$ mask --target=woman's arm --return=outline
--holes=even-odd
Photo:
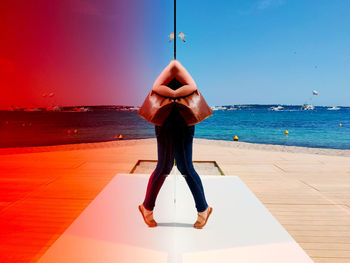
[[[161,85],[160,85],[153,88],[153,91],[162,96],[175,98],[180,97],[182,97],[188,95],[194,91],[197,90],[196,86],[189,85],[185,85],[176,90],[173,90],[168,87],[169,86]]]
[[[179,81],[185,85],[197,86],[196,85],[196,83],[188,72],[182,65],[179,61],[175,60],[173,60],[171,66],[172,66],[171,69],[173,72],[173,76]]]
[[[172,76],[174,75],[171,69],[173,68],[173,61],[171,61],[164,69],[155,81],[153,85],[153,88],[157,87],[161,85],[164,85],[170,82],[173,77]]]
[[[191,76],[187,71],[181,64],[180,62],[176,60],[172,60],[164,69],[155,81],[153,86],[165,85],[169,83],[173,78],[175,78],[180,82],[185,85],[189,85],[196,86],[195,82]]]

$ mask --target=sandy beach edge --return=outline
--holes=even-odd
[[[194,138],[194,148],[196,144],[213,145],[238,149],[270,151],[275,151],[293,153],[299,153],[314,154],[334,156],[339,156],[350,157],[350,150],[323,148],[304,147],[296,146],[278,145],[268,144],[252,143],[232,141],[210,139]],[[0,148],[0,155],[7,154],[16,154],[25,153],[44,152],[55,151],[92,149],[101,148],[108,148],[121,146],[126,147],[136,145],[140,143],[147,144],[156,144],[156,138],[146,138],[144,139],[140,139],[122,140],[114,141],[96,142],[86,143],[68,144],[58,145],[36,146],[22,147]]]

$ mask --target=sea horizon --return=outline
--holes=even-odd
[[[66,105],[64,106],[56,104],[58,105],[47,106],[45,107],[31,107],[15,106],[13,105],[9,107],[5,108],[0,108],[0,112],[13,111],[28,111],[32,110],[51,111],[74,110],[79,111],[79,108],[89,108],[92,110],[117,110],[121,109],[138,108],[142,105],[106,104],[94,105]],[[295,104],[271,103],[248,103],[244,104],[218,104],[208,105],[211,107],[230,107],[245,108],[246,106],[259,107],[271,107],[276,106],[297,107],[301,107],[306,104],[311,105],[315,107],[320,108],[334,107],[334,106],[342,108],[350,108],[350,105],[340,105],[336,104],[324,105],[319,105],[311,103]]]
[[[337,149],[350,149],[350,107],[340,107],[336,110],[329,110],[327,106],[317,106],[312,110],[302,110],[300,105],[281,105],[283,109],[270,109],[277,104],[243,104],[234,106],[234,111],[232,105],[224,105],[226,109],[217,109],[213,111],[213,115],[199,123],[195,126],[195,138],[232,141],[235,135],[242,142],[265,144]],[[11,111],[0,111],[0,148],[52,145],[120,140],[151,138],[155,138],[154,126],[143,119],[137,113],[137,108],[133,106],[109,105],[110,106],[86,106],[82,109],[78,107],[67,107],[62,110],[34,111],[19,110]]]

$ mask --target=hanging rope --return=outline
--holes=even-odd
[[[177,38],[176,31],[176,0],[174,0],[174,58],[176,61],[176,36]]]
[[[174,0],[174,58],[176,61],[176,0]],[[175,219],[176,217],[176,181],[177,173],[175,173],[174,176],[174,197],[175,213]],[[174,164],[176,167],[176,163],[174,158]],[[177,167],[176,168],[177,170]]]

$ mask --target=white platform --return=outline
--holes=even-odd
[[[38,262],[85,263],[115,262],[141,263],[150,262],[154,263],[161,262],[203,262],[210,263],[214,262],[261,263],[300,263],[313,262],[302,249],[237,176],[201,176],[208,204],[213,207],[213,211],[204,229],[196,229],[192,227],[197,217],[194,200],[184,178],[180,175],[169,175],[159,193],[154,211],[154,217],[158,224],[154,229],[146,226],[138,209],[138,205],[143,202],[148,181],[150,175],[136,174],[118,174],[101,192],[63,234],[47,251]],[[176,202],[173,201],[176,194]]]

